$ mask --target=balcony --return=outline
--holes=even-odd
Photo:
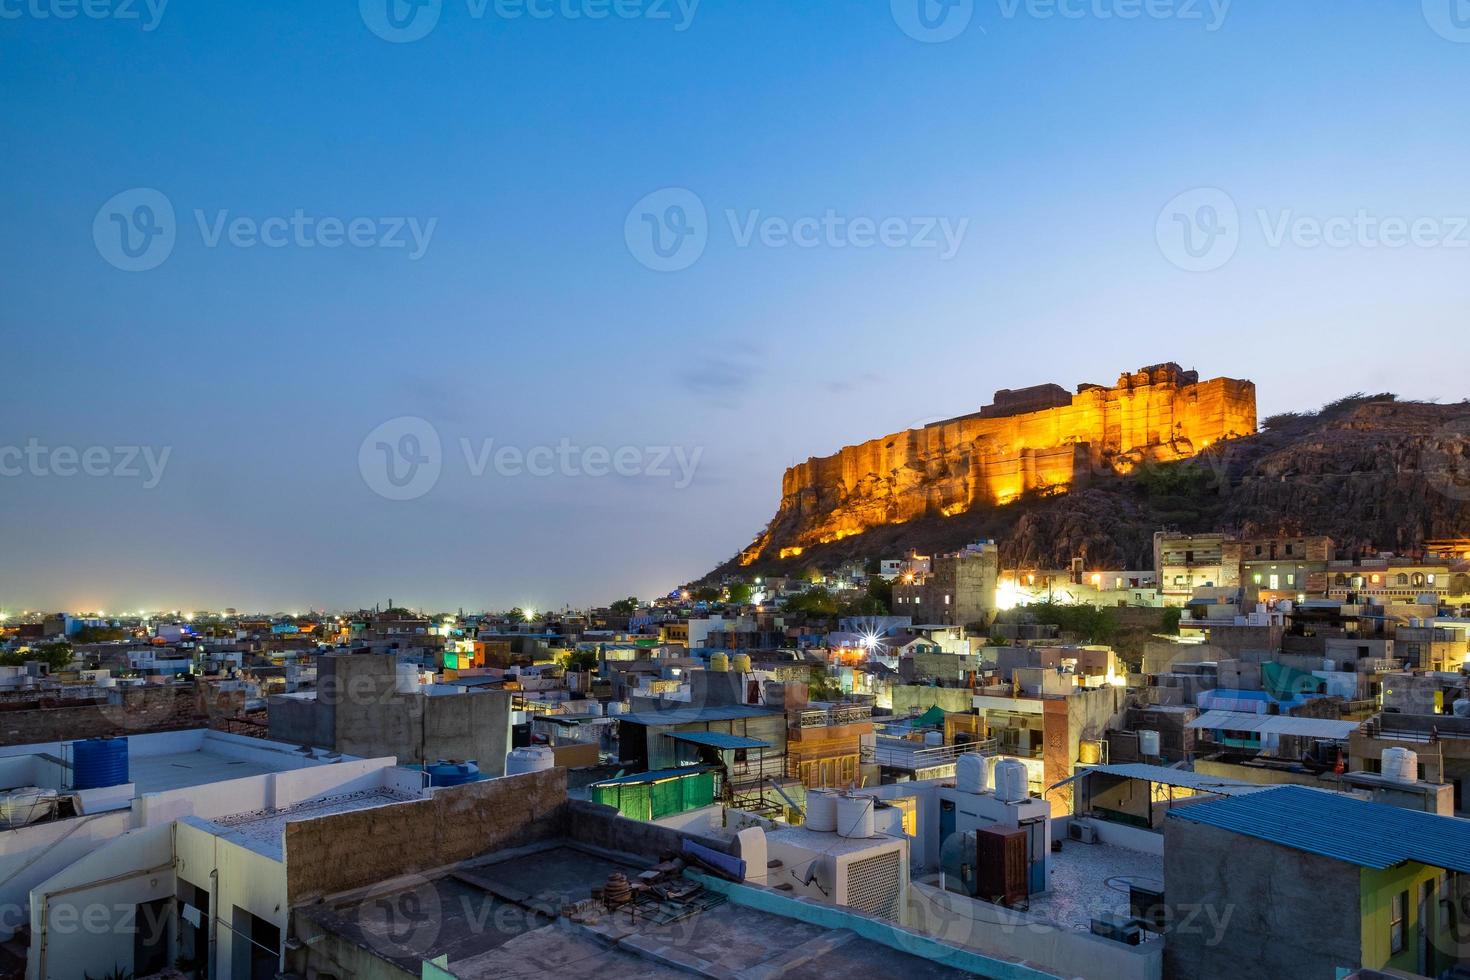
[[[801,729],[821,728],[872,722],[872,707],[868,705],[840,705],[828,708],[803,709],[798,716],[797,726]]]
[[[993,739],[963,744],[927,747],[921,742],[880,736],[869,757],[865,749],[863,762],[871,761],[883,766],[911,771],[951,764],[962,754],[975,753],[990,756],[998,754],[998,743]]]

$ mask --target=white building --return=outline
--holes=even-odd
[[[0,923],[7,937],[28,923],[31,934],[26,974],[30,980],[104,975],[120,967],[141,976],[183,960],[206,967],[211,978],[250,977],[251,956],[266,957],[273,929],[278,969],[287,922],[281,843],[284,824],[291,819],[418,798],[423,775],[396,767],[393,758],[364,760],[205,729],[129,736],[127,782],[105,788],[74,790],[74,742],[46,743],[0,749],[1,803],[36,799],[15,794],[18,787],[55,791],[54,802],[10,807],[15,827],[0,833]]]

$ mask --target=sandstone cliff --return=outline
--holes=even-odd
[[[954,550],[981,537],[1000,542],[1003,566],[1064,567],[1076,556],[1095,568],[1150,567],[1152,532],[1166,526],[1187,532],[1229,530],[1244,534],[1297,533],[1331,535],[1341,546],[1409,550],[1429,539],[1470,536],[1470,402],[1452,405],[1395,402],[1391,396],[1346,399],[1315,413],[1271,419],[1258,434],[1220,441],[1181,459],[1149,458],[1129,467],[1088,468],[1088,478],[1065,487],[1035,486],[1008,503],[978,500],[945,516],[948,482],[964,469],[963,460],[920,454],[919,475],[903,481],[847,472],[826,461],[811,461],[798,487],[784,486],[782,507],[753,547],[717,570],[773,573],[832,566],[848,560]],[[834,535],[834,522],[849,521],[855,514],[863,529]],[[877,519],[907,514],[903,524]]]

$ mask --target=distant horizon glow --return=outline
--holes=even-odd
[[[7,213],[0,258],[10,277],[0,316],[7,372],[0,390],[0,605],[36,609],[356,609],[387,601],[423,610],[596,607],[630,594],[659,597],[739,554],[775,515],[787,466],[930,420],[973,413],[1000,388],[1101,383],[1159,361],[1257,383],[1259,417],[1314,408],[1359,390],[1460,403],[1470,289],[1456,229],[1470,211],[1463,163],[1470,144],[1457,94],[1470,83],[1470,44],[1418,4],[1198,5],[1203,16],[1099,16],[1102,5],[973,4],[973,18],[937,33],[895,3],[761,7],[704,0],[662,18],[478,17],[454,3],[406,37],[359,5],[139,5],[142,19],[20,16],[4,20]]]

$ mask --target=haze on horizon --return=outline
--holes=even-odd
[[[0,609],[342,609],[385,601],[437,610],[582,605],[662,592],[736,554],[774,512],[787,465],[925,421],[973,412],[1000,387],[1098,382],[1158,361],[1256,382],[1261,418],[1363,391],[1456,403],[1466,397],[1469,232],[1463,92],[1470,86],[1470,37],[1425,4],[1330,3],[1190,5],[1204,16],[1114,17],[1120,0],[1065,5],[1082,16],[1038,16],[1035,4],[980,0],[963,32],[936,44],[904,32],[903,0],[844,5],[662,4],[671,17],[567,17],[589,0],[567,0],[552,16],[508,18],[448,0],[424,37],[385,39],[369,1],[259,9],[166,4],[152,26],[115,18],[0,17],[4,187],[0,450],[40,447],[53,470],[0,476]],[[646,219],[671,235],[704,209],[699,255],[639,243]],[[116,234],[164,227],[161,200],[172,210],[166,257],[115,251]],[[1224,234],[1228,253],[1169,242],[1177,215]],[[404,461],[435,458],[433,479]]]

